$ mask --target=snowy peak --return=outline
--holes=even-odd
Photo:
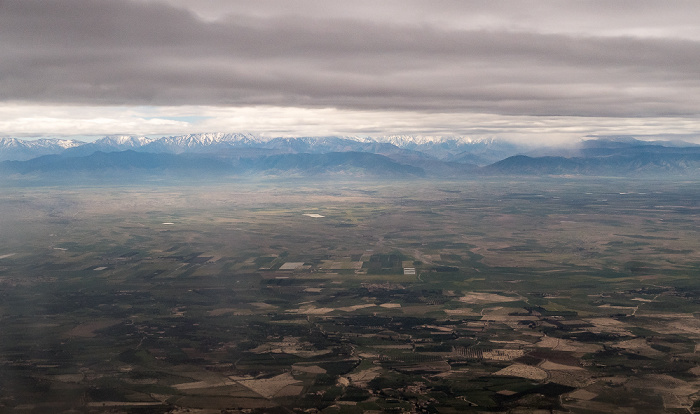
[[[524,152],[525,148],[507,141],[494,138],[475,138],[463,136],[424,136],[402,135],[391,135],[377,138],[377,141],[389,143],[403,149],[417,151],[443,161],[486,165],[504,158]]]
[[[237,146],[244,146],[264,142],[261,138],[255,135],[246,133],[204,133],[200,134],[193,134],[163,137],[152,142],[143,147],[150,152],[162,152],[179,153],[191,151],[198,152],[213,149]]]
[[[203,133],[199,134],[191,134],[176,136],[164,137],[160,139],[164,142],[175,143],[179,145],[210,145],[223,142],[261,142],[262,140],[255,135],[247,133]]]
[[[84,144],[84,142],[80,141],[65,139],[40,139],[35,141],[34,141],[37,145],[49,147],[56,147],[66,149],[76,147]]]
[[[390,143],[403,148],[431,145],[439,145],[449,143],[463,145],[483,145],[492,144],[499,141],[493,138],[475,138],[463,136],[435,136],[413,135],[391,135],[376,138],[376,141]]]
[[[376,138],[376,141],[390,143],[399,147],[405,148],[409,147],[413,147],[430,143],[441,142],[445,140],[443,137],[427,136],[399,135],[391,135]]]
[[[202,133],[198,134],[192,134],[162,137],[157,139],[145,137],[122,135],[107,136],[94,142],[94,144],[108,146],[118,147],[123,149],[144,147],[150,144],[157,144],[164,147],[186,149],[194,149],[200,147],[205,147],[223,143],[252,143],[263,142],[260,138],[252,134],[244,133]]]
[[[34,140],[23,140],[15,138],[0,138],[0,148],[32,148],[37,149],[41,148],[64,149],[75,147],[84,144],[83,142],[74,140],[60,139],[53,139],[45,138]]]
[[[25,147],[26,145],[26,141],[19,140],[15,138],[0,138],[0,148],[7,149],[12,148],[16,148]]]
[[[124,149],[137,148],[147,144],[153,141],[155,139],[144,137],[124,135],[114,135],[108,136],[95,141],[94,144],[105,146],[109,146],[117,148]]]
[[[68,149],[80,146],[86,143],[80,141],[64,139],[53,139],[45,138],[34,140],[23,140],[15,138],[0,138],[0,161],[5,160],[26,160],[40,156],[60,153]]]

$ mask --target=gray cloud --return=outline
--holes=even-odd
[[[548,19],[541,2],[477,2],[447,1],[436,4],[416,1],[358,2],[353,9],[334,1],[162,2],[115,0],[0,0],[0,100],[10,101],[104,105],[264,105],[434,112],[478,112],[514,115],[560,115],[633,117],[697,115],[700,109],[700,43],[690,22],[696,2],[683,2],[675,9],[659,2],[582,2],[549,4],[552,14]],[[595,16],[611,27],[605,31]],[[677,18],[677,30],[667,23]]]

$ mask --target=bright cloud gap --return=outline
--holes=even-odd
[[[499,138],[518,142],[565,143],[589,136],[630,135],[642,137],[680,136],[693,141],[700,137],[700,124],[693,118],[668,117],[664,118],[620,118],[557,116],[553,117],[480,114],[427,113],[404,111],[364,111],[329,108],[309,108],[262,106],[239,107],[189,106],[157,107],[153,106],[130,107],[94,106],[87,107],[68,105],[57,106],[4,104],[0,106],[0,130],[5,137],[83,137],[87,139],[116,134],[148,136],[174,135],[207,132],[249,132],[272,137],[348,135],[380,136],[398,134],[444,136],[468,136],[476,138]]]

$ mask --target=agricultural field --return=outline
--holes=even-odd
[[[186,184],[158,182],[103,186],[32,186],[10,181],[0,186],[0,412],[165,413],[259,413],[466,412],[677,413],[700,412],[700,182],[561,177],[438,181],[420,180],[374,181],[244,180]]]

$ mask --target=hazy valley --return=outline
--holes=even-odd
[[[452,180],[393,180],[253,177],[188,184],[181,180],[105,185],[28,185],[22,176],[4,181],[0,198],[0,297],[0,407],[13,412],[367,412],[694,412],[700,399],[698,272],[700,249],[697,234],[700,189],[696,181],[571,177],[487,178]]]

